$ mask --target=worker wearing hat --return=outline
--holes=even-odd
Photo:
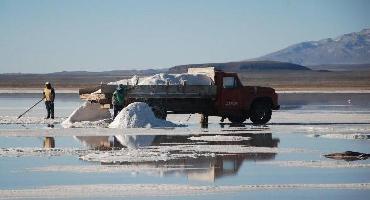
[[[43,91],[43,97],[45,101],[45,104],[47,112],[47,117],[44,119],[50,119],[48,118],[54,119],[54,107],[55,93],[54,89],[49,82],[46,82],[45,85],[45,87]]]
[[[112,98],[113,110],[114,108],[114,113],[113,120],[123,108],[124,106],[125,94],[126,92],[124,86],[121,84],[120,83],[113,94]]]

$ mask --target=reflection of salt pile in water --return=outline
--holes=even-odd
[[[156,118],[150,106],[145,103],[141,102],[136,102],[130,104],[126,107],[117,115],[115,119],[109,126],[111,128],[134,128],[155,127],[174,127],[181,126],[168,121]]]
[[[101,122],[102,120],[111,118],[111,114],[108,109],[101,109],[100,104],[88,102],[85,102],[85,103],[72,112],[72,113],[66,120],[62,122],[62,126],[65,127],[74,127],[73,124],[78,122],[93,121]]]
[[[122,145],[127,147],[128,148],[134,148],[150,146],[152,143],[155,137],[154,135],[116,135],[115,137]]]
[[[124,79],[119,81],[107,83],[111,85],[125,84],[127,83],[131,85],[136,85],[136,83],[139,85],[167,85],[165,84],[174,85],[180,85],[186,82],[187,85],[211,85],[212,81],[210,77],[204,74],[171,74],[159,73],[161,74],[156,74],[151,76],[140,79],[136,76],[132,76],[134,77],[130,79]]]

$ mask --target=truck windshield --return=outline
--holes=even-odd
[[[223,88],[235,88],[236,86],[236,82],[234,77],[223,77]]]

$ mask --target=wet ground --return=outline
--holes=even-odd
[[[265,126],[253,126],[249,123],[238,125],[219,122],[219,118],[210,118],[209,128],[200,128],[198,115],[172,115],[168,117],[172,122],[187,124],[189,127],[172,129],[144,129],[116,130],[99,127],[64,129],[58,124],[82,103],[76,94],[59,94],[56,104],[57,119],[53,120],[43,120],[44,110],[42,104],[19,120],[15,118],[40,98],[38,94],[0,94],[0,199],[15,198],[58,198],[119,199],[123,198],[134,199],[177,199],[298,199],[366,199],[370,194],[370,160],[343,161],[326,158],[324,154],[347,151],[370,153],[370,94],[327,94],[280,94],[281,110],[274,112],[271,122]]]

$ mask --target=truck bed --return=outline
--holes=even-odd
[[[139,85],[133,86],[129,85],[124,87],[128,88],[127,89],[127,98],[138,99],[215,99],[217,87],[214,85]],[[111,98],[113,93],[117,87],[117,85],[109,85],[103,84],[96,87],[86,88],[80,89],[79,92],[80,98],[83,100],[94,101],[103,104],[110,104]]]

